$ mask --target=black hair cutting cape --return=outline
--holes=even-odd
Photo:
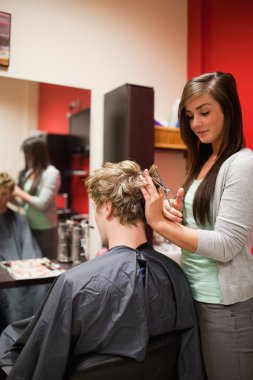
[[[114,247],[101,256],[91,260],[63,273],[56,279],[39,311],[28,324],[24,321],[10,325],[5,329],[0,339],[0,366],[14,366],[8,379],[36,380],[55,379],[63,379],[70,358],[84,353],[95,352],[119,355],[134,358],[139,361],[144,360],[147,346],[150,337],[177,330],[182,338],[178,363],[178,380],[201,380],[205,378],[195,312],[191,292],[186,278],[182,270],[174,261],[155,251],[147,242],[135,250],[125,246]],[[26,329],[22,328],[26,323]]]
[[[0,215],[0,261],[17,260],[23,259],[40,258],[42,255],[38,245],[31,232],[28,220],[25,216],[9,209]],[[32,316],[38,309],[48,289],[48,285],[38,285],[34,286],[26,286],[8,289],[0,289],[0,332],[10,323],[14,321]]]

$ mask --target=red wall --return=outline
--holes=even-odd
[[[198,75],[205,72],[218,71],[223,71],[232,73],[236,79],[243,112],[244,124],[244,130],[247,146],[253,149],[253,111],[252,98],[253,78],[251,73],[253,66],[253,51],[252,47],[253,35],[253,2],[249,0],[188,0],[188,78]]]
[[[71,182],[71,207],[73,211],[76,211],[81,214],[89,214],[89,200],[87,191],[86,191],[84,183],[86,176],[80,175],[73,175]],[[89,157],[79,156],[74,156],[72,160],[72,168],[77,170],[82,169],[80,170],[85,170],[88,175],[89,171]]]
[[[39,105],[38,120],[39,130],[45,131],[58,134],[68,134],[69,128],[69,121],[67,115],[69,111],[69,104],[77,102],[78,107],[72,111],[76,112],[90,107],[90,98],[91,92],[88,90],[48,84],[40,84],[39,89]],[[84,184],[85,176],[74,175],[71,179],[71,209],[81,214],[88,214],[88,196]],[[75,156],[72,160],[72,169],[84,170],[89,174],[89,157]]]
[[[90,90],[85,90],[81,89],[55,85],[41,83],[39,87],[39,130],[46,131],[53,133],[66,134],[68,133],[68,119],[67,115],[69,111],[69,105],[74,102],[80,99],[80,108],[75,110],[77,111],[91,107],[90,106]]]

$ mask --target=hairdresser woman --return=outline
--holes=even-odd
[[[142,191],[145,199],[147,221],[153,229],[176,245],[182,248],[181,264],[188,278],[195,302],[200,330],[204,360],[209,380],[253,380],[253,257],[251,253],[253,221],[253,151],[244,147],[241,108],[233,75],[226,73],[216,72],[202,75],[192,79],[185,85],[179,107],[179,119],[182,137],[188,149],[188,172],[183,187],[185,192],[183,206],[181,202],[183,189],[178,192],[182,195],[174,201],[173,208],[169,208],[168,203],[163,203],[163,192],[158,193],[146,170]],[[183,216],[179,211],[183,211]],[[183,224],[179,223],[183,219]]]
[[[14,195],[22,201],[24,205],[24,209],[29,221],[31,229],[38,243],[43,255],[51,259],[57,258],[58,238],[58,223],[57,208],[55,203],[55,199],[60,187],[61,180],[59,171],[53,166],[49,164],[49,158],[47,146],[43,137],[33,136],[25,140],[21,147],[24,154],[26,165],[28,169],[23,177],[21,187],[16,186]]]

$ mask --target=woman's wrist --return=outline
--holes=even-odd
[[[166,219],[162,214],[161,217],[154,219],[153,218],[150,222],[148,221],[147,221],[150,227],[155,231],[160,234],[161,231],[168,228],[169,227],[166,227],[168,221]]]

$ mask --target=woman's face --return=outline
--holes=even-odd
[[[201,142],[208,144],[212,144],[214,152],[219,150],[220,145],[222,138],[224,127],[224,115],[221,108],[219,103],[210,95],[206,93],[197,97],[192,98],[187,101],[185,105],[186,112],[187,118],[188,116],[190,126],[192,130],[198,137]]]

